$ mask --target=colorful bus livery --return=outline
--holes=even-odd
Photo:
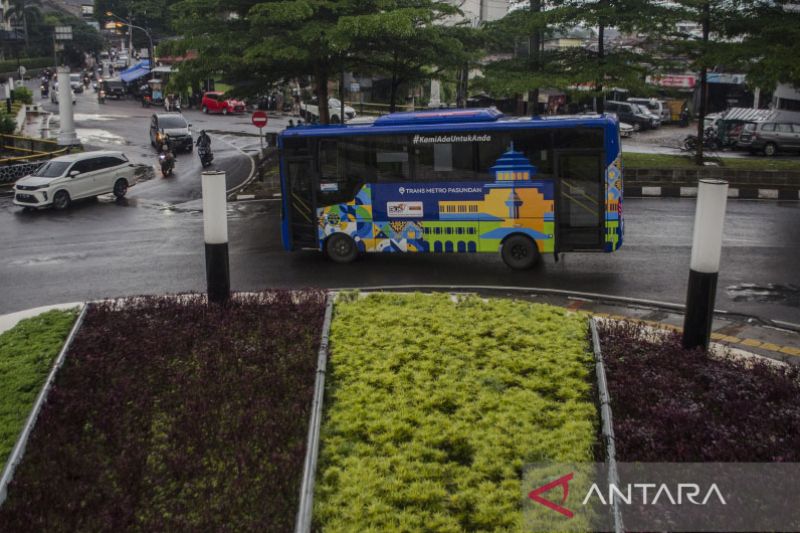
[[[618,123],[612,117],[506,118],[495,110],[469,110],[399,113],[378,118],[372,124],[294,128],[285,131],[279,138],[283,200],[282,229],[284,246],[289,250],[317,248],[337,262],[350,262],[361,252],[499,253],[511,268],[529,268],[544,254],[571,251],[616,251],[622,244],[622,176],[619,155]]]

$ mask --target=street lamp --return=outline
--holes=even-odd
[[[154,48],[152,38],[149,32],[144,28],[133,24],[110,11],[106,11],[106,15],[118,19],[123,24],[132,29],[138,29],[145,33],[149,41],[149,47],[150,79],[154,79],[154,70],[155,66],[154,55]],[[129,53],[132,57],[132,37]]]

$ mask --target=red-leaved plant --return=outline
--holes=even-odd
[[[0,531],[290,531],[294,526],[325,301],[325,293],[279,291],[236,297],[227,307],[208,307],[200,296],[143,298],[92,305],[38,421],[22,463],[9,490],[9,498],[0,509]]]
[[[611,398],[617,455],[619,461],[664,462],[751,462],[800,461],[800,369],[795,366],[780,368],[768,363],[710,357],[701,350],[683,350],[679,333],[652,335],[643,326],[627,322],[610,322],[599,327]]]

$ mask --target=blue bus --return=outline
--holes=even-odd
[[[282,239],[286,250],[317,249],[340,264],[352,261],[362,252],[499,253],[509,268],[522,269],[532,267],[544,254],[577,251],[613,252],[621,247],[623,236],[622,199],[622,170],[618,121],[610,116],[506,117],[495,109],[462,109],[392,113],[366,123],[324,126],[305,126],[286,129],[278,138],[282,195]]]

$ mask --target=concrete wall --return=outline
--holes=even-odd
[[[799,199],[800,195],[800,172],[782,171],[754,171],[707,167],[695,169],[624,169],[624,196],[634,197],[639,196],[695,196],[698,180],[702,178],[726,179],[729,183],[732,197],[744,198]]]

